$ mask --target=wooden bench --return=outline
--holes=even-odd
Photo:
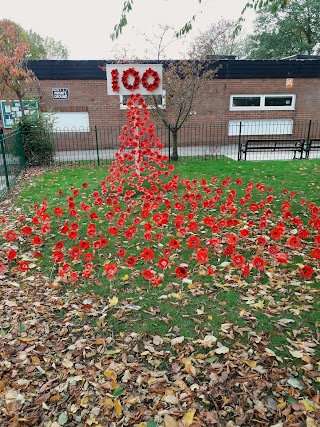
[[[247,157],[247,153],[252,152],[274,151],[279,151],[294,152],[294,160],[296,157],[296,152],[300,153],[300,159],[302,158],[304,150],[305,141],[302,139],[273,139],[248,139],[242,143],[240,148],[239,155],[239,160],[243,159],[242,158],[242,153],[244,153],[244,161]]]
[[[310,138],[309,140],[305,140],[305,144],[304,148],[305,154],[305,158],[308,159],[309,157],[310,151],[313,151],[320,150],[320,138]]]

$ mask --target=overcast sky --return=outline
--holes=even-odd
[[[134,0],[134,10],[128,14],[128,25],[124,29],[123,33],[117,41],[112,42],[110,36],[121,15],[123,0],[93,0],[86,2],[75,0],[55,0],[51,1],[37,0],[17,0],[12,3],[7,2],[5,8],[0,9],[0,18],[10,19],[19,24],[26,30],[31,29],[43,36],[50,36],[66,45],[70,52],[69,59],[110,59],[119,58],[125,50],[127,58],[146,57],[145,49],[149,51],[147,55],[152,60],[152,46],[146,39],[156,41],[155,34],[159,34],[159,24],[172,26],[176,29],[180,29],[193,15],[197,15],[193,30],[184,41],[173,41],[166,49],[167,58],[181,58],[186,50],[186,47],[199,32],[207,28],[210,24],[218,21],[222,18],[235,20],[239,18],[246,0],[203,0],[200,5],[197,0]],[[250,11],[246,15],[245,29],[250,32],[254,13]],[[172,39],[168,36],[166,42]]]

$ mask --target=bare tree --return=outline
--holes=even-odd
[[[194,58],[203,59],[211,55],[215,56],[226,55],[234,55],[240,58],[244,56],[245,50],[245,37],[240,34],[242,33],[235,34],[237,26],[237,21],[221,19],[216,23],[213,24],[195,38],[189,49],[189,57]]]
[[[214,62],[193,60],[185,60],[181,61],[175,61],[169,62],[163,74],[163,85],[166,91],[166,105],[164,109],[158,102],[157,97],[153,97],[154,103],[154,113],[158,116],[169,131],[172,137],[172,149],[171,158],[174,162],[178,160],[178,131],[189,118],[196,107],[211,95],[207,89],[203,90],[207,83],[207,80],[213,78],[217,70]]]

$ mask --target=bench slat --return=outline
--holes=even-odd
[[[300,158],[302,158],[305,142],[304,140],[300,139],[281,140],[259,139],[248,139],[241,145],[240,152],[240,161],[241,159],[241,152],[244,153],[244,160],[246,160],[247,154],[248,152],[268,150],[277,151],[290,151],[294,152],[294,160],[296,157],[296,152],[300,152]]]

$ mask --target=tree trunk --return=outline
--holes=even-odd
[[[174,161],[178,161],[178,129],[174,128],[171,127],[170,130],[172,134],[172,147],[171,160]]]
[[[22,116],[22,118],[25,114],[24,112],[23,97],[18,95],[18,99],[20,104],[20,108]]]

